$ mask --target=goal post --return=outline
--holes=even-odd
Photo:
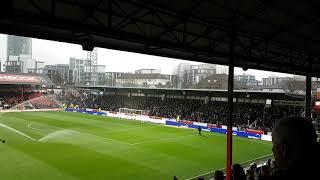
[[[138,115],[148,115],[148,110],[133,109],[127,108],[119,108],[119,113],[122,114]]]

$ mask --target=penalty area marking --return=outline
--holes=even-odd
[[[249,163],[247,162],[255,161],[259,159],[265,158],[266,157],[274,155],[272,154],[267,154],[269,155],[265,155],[251,160],[248,160],[243,162],[237,163],[241,165],[242,164]],[[190,178],[185,179],[187,180],[191,180],[199,177],[202,176],[208,175],[213,173],[217,170],[213,170],[215,171],[212,171],[205,173],[195,176],[194,176]],[[219,168],[221,169],[216,169],[218,170],[222,170],[226,168]]]
[[[32,125],[36,124],[40,124],[42,123],[33,122],[35,123],[30,123],[26,126],[29,128],[35,130],[42,131],[46,131],[46,132],[50,130],[38,128],[33,127]]]
[[[0,122],[0,126],[4,127],[10,130],[15,132],[16,133],[28,138],[34,141],[39,141],[29,136],[24,133],[9,126],[5,125],[1,123]]]

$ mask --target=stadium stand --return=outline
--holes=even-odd
[[[37,98],[35,98],[30,100],[30,102],[35,108],[36,109],[46,109],[59,108],[60,106],[61,105],[57,103],[54,99],[54,97],[50,96],[41,96]]]
[[[81,93],[77,96],[71,95],[66,95],[65,98],[68,106],[72,105],[81,108],[88,108],[101,109],[109,111],[118,112],[119,108],[143,109],[149,111],[149,116],[153,116],[169,118],[176,118],[178,115],[183,120],[220,124],[225,124],[227,119],[227,102],[217,101],[210,101],[206,102],[202,100],[172,99],[168,99],[141,97],[116,96],[96,95],[90,95]],[[265,108],[264,104],[242,103],[234,103],[234,115],[235,125],[239,128],[245,128],[254,122],[256,129],[267,131],[271,131],[272,126],[277,120],[290,115],[294,115],[301,116],[304,107],[298,106],[272,106],[269,108]],[[264,113],[264,117],[260,116]]]
[[[4,73],[0,73],[0,86],[1,84],[0,93],[0,110],[5,110],[14,108],[15,109],[37,109],[46,107],[51,108],[57,108],[59,103],[50,97],[46,96],[46,88],[55,84],[45,75],[33,74],[19,74],[9,73],[11,74]],[[42,87],[47,87],[45,88],[40,88]]]

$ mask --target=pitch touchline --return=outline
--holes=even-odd
[[[266,155],[259,157],[255,159],[244,161],[245,162],[241,162],[238,164],[243,164],[247,163],[251,161],[253,161],[266,157],[273,155],[274,154],[269,154],[267,155]],[[185,179],[187,180],[191,180],[197,178],[197,177],[207,175],[212,173],[216,171],[215,169],[214,171],[212,171],[198,175],[190,178]],[[219,168],[221,169],[216,169],[218,170],[222,170],[226,168]]]

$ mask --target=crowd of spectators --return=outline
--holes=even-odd
[[[266,180],[270,179],[272,172],[276,170],[276,168],[275,161],[272,161],[272,163],[270,158],[267,162],[258,166],[256,163],[252,163],[249,167],[245,168],[243,168],[240,164],[236,164],[232,165],[231,172],[231,179],[234,180]],[[225,176],[223,171],[219,170],[218,170],[214,172],[214,180],[225,180]],[[201,176],[200,178],[197,179],[201,179]]]
[[[4,97],[0,99],[0,108],[3,109],[9,109],[15,106],[16,105],[20,104],[22,101],[23,103],[22,98],[21,96],[6,96],[8,97]]]
[[[178,115],[181,119],[186,120],[217,124],[225,124],[227,120],[227,113],[228,111],[227,102],[219,101],[206,101],[198,99],[179,99],[155,97],[136,96],[116,95],[110,95],[110,96],[81,93],[77,95],[65,95],[64,99],[69,107],[71,106],[82,108],[91,108],[98,109],[100,108],[104,110],[118,112],[120,108],[140,109],[148,111],[150,116],[153,116],[169,118],[177,118]],[[281,105],[266,107],[265,104],[251,103],[244,103],[234,102],[234,111],[233,116],[235,124],[233,125],[242,128],[249,127],[269,131],[270,131],[273,125],[277,120],[290,115],[294,115],[301,116],[303,112],[303,107],[299,106],[291,106]]]

